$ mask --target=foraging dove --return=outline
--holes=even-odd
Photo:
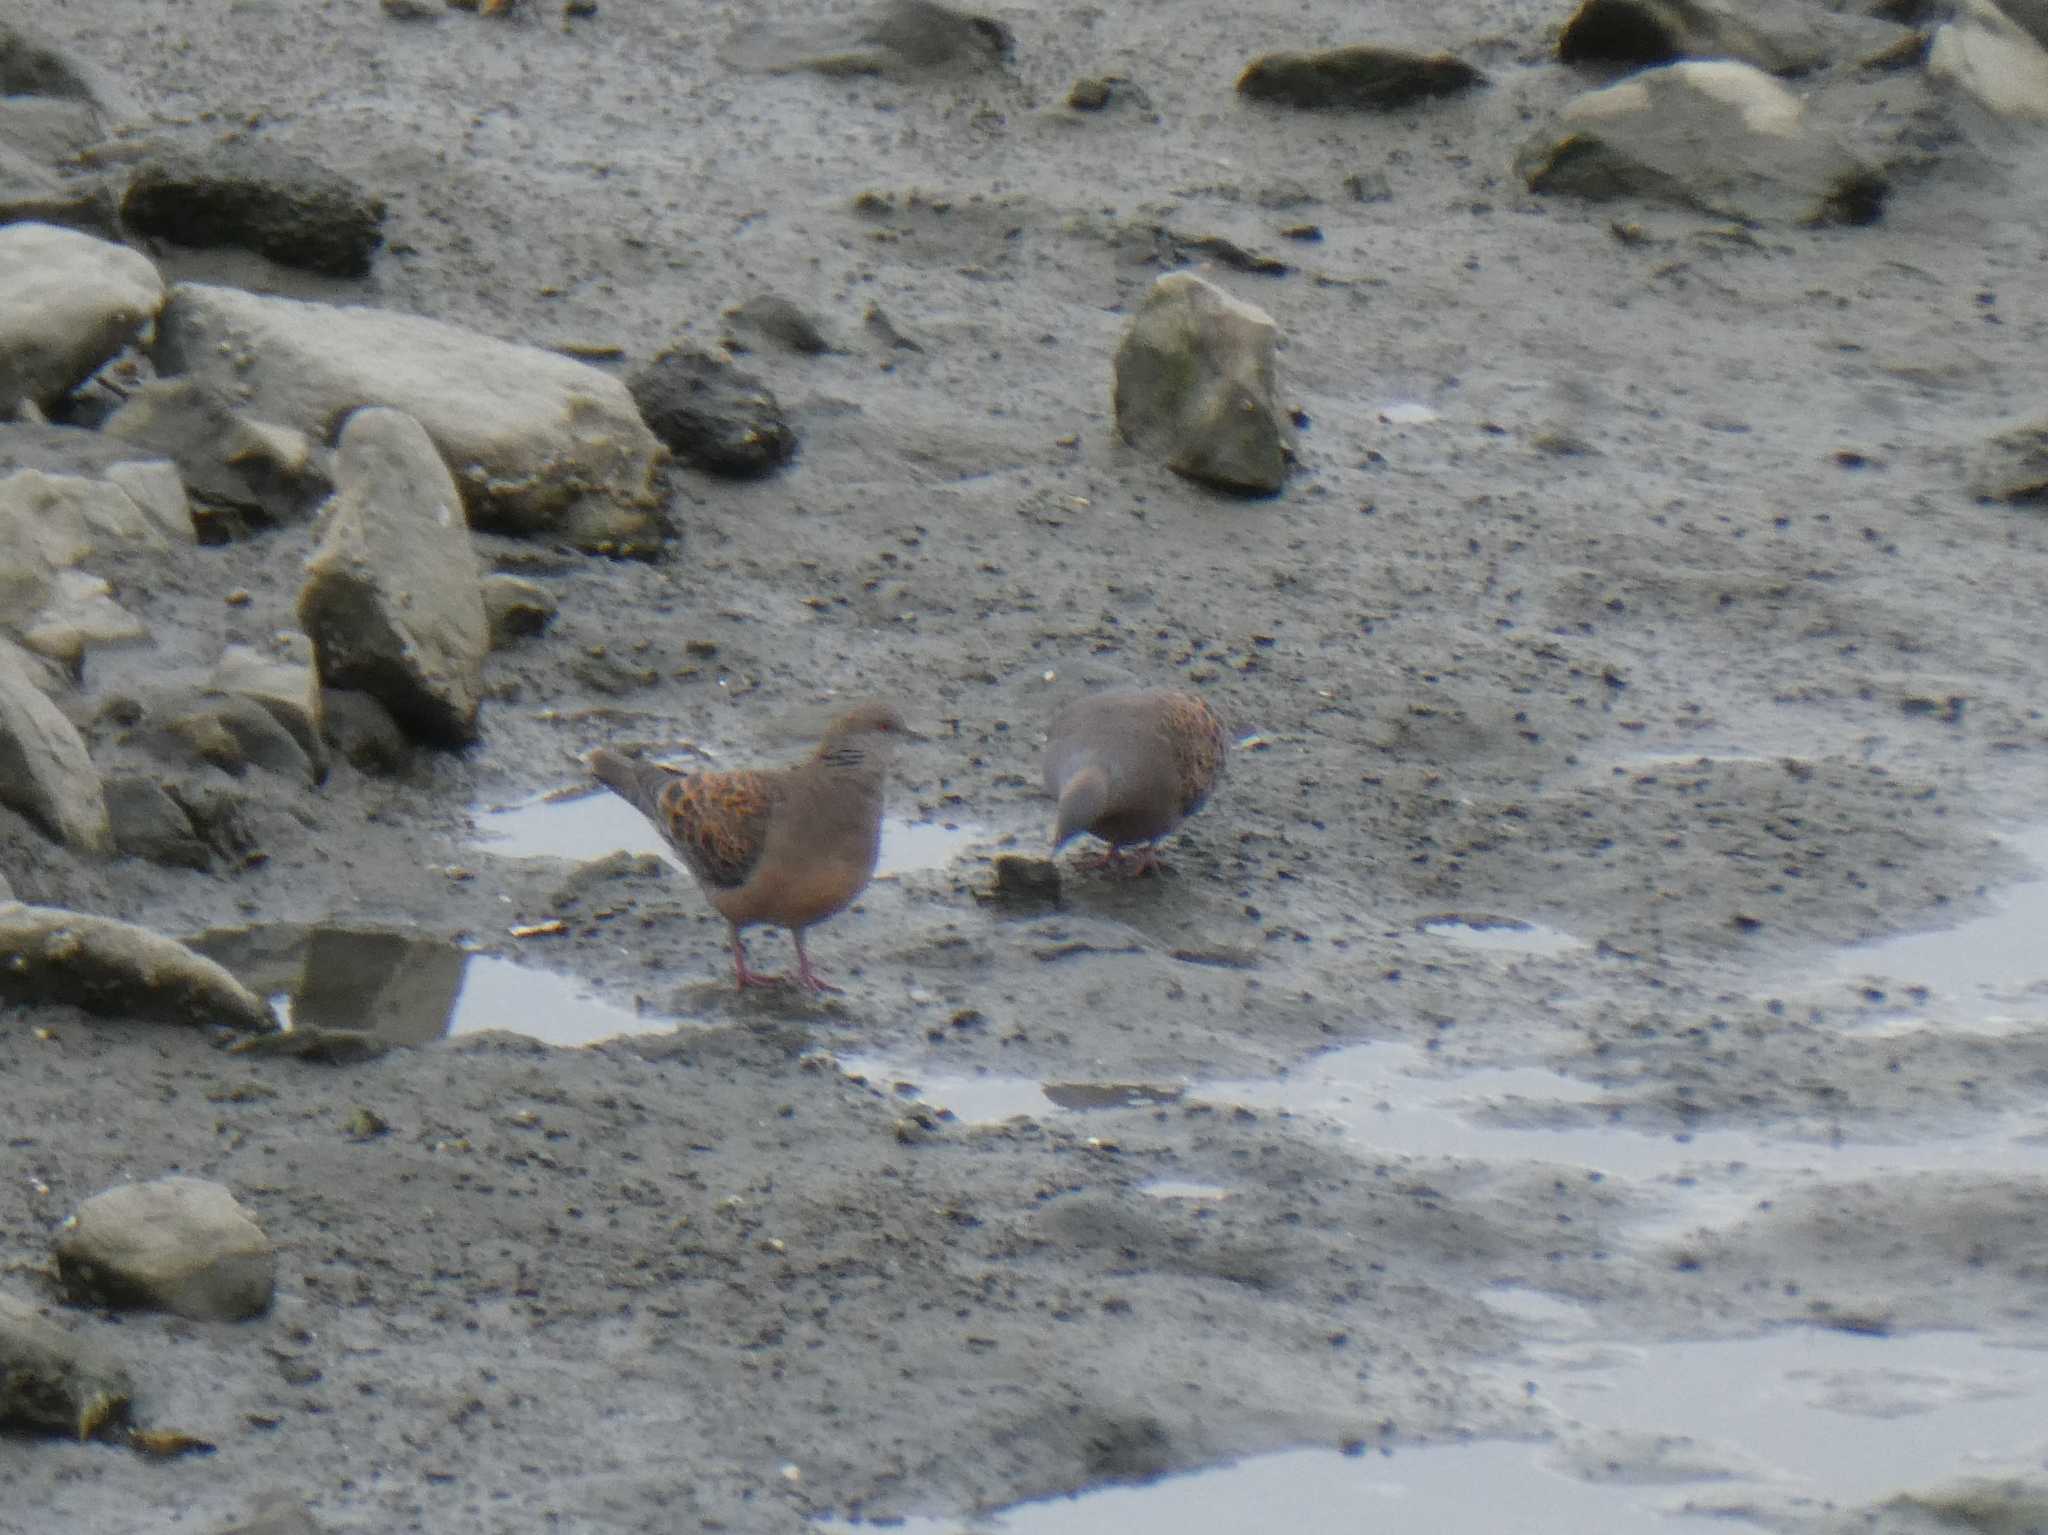
[[[786,768],[685,773],[597,749],[584,759],[594,776],[648,817],[692,872],[713,906],[730,923],[737,985],[741,990],[782,980],[750,969],[742,936],[744,928],[763,923],[787,927],[795,940],[798,984],[815,991],[838,990],[816,975],[805,951],[804,930],[848,907],[869,882],[878,860],[885,780],[892,737],[917,738],[888,704],[867,703],[834,720],[812,757]]]
[[[1226,738],[1221,720],[1204,698],[1184,690],[1115,690],[1083,697],[1060,710],[1051,727],[1044,759],[1045,788],[1058,800],[1054,853],[1076,836],[1088,832],[1109,844],[1109,852],[1091,865],[1116,864],[1132,875],[1158,868],[1156,844],[1205,803],[1225,768]],[[1139,850],[1127,865],[1123,855],[1131,847]]]

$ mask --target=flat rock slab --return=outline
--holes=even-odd
[[[174,286],[159,323],[154,355],[161,372],[205,381],[224,391],[255,419],[294,427],[329,442],[352,412],[366,405],[392,406],[419,421],[455,475],[468,521],[477,528],[514,534],[551,533],[590,551],[650,553],[661,543],[654,475],[667,454],[642,420],[625,386],[609,375],[555,352],[501,341],[421,317],[361,307],[325,305],[197,284]]]
[[[1516,168],[1533,191],[1574,195],[1591,200],[1632,199],[1677,204],[1722,217],[1758,222],[1866,224],[1878,219],[1888,188],[1884,178],[1841,145],[1806,126],[1800,99],[1770,75],[1748,64],[1716,61],[1680,63],[1640,72],[1614,85],[1572,98],[1554,126],[1529,140],[1517,156]]]
[[[1114,407],[1118,428],[1126,440],[1188,478],[1238,493],[1264,495],[1280,491],[1291,455],[1291,425],[1277,398],[1275,376],[1276,325],[1266,313],[1193,274],[1181,272],[1160,277],[1128,327],[1115,359]]]
[[[1238,92],[1249,99],[1310,110],[1391,112],[1433,99],[1452,96],[1487,84],[1486,77],[1474,67],[1446,53],[1428,55],[1369,45],[1357,45],[1321,51],[1273,53],[1253,60],[1236,83]]]
[[[54,225],[29,222],[0,226],[0,414],[9,414],[14,403],[25,399],[40,407],[52,406],[136,337],[164,304],[164,285],[152,262],[129,248]]]
[[[61,1326],[43,1317],[34,1306],[11,1295],[0,1294],[0,1426],[67,1434],[86,1440],[125,1406],[132,1394],[132,1382],[123,1368]]]
[[[308,158],[259,141],[241,140],[213,145],[204,150],[175,150],[148,158],[134,168],[121,208],[130,228],[192,247],[238,246],[284,265],[342,278],[367,276],[381,239],[385,205],[345,177]]]
[[[10,643],[0,638],[0,802],[18,810],[63,843],[86,852],[105,852],[111,845],[109,819],[99,777],[77,728],[35,683],[31,663]],[[0,975],[0,992],[5,992],[9,978]]]
[[[0,904],[0,998],[14,1003],[74,1005],[96,1013],[151,1021],[224,1026],[250,1032],[268,1032],[277,1026],[269,1006],[219,965],[173,939],[137,925],[61,908],[16,903]]]
[[[55,1245],[59,1274],[69,1293],[82,1302],[125,1308],[157,1309],[200,1320],[236,1321],[263,1313],[270,1304],[275,1284],[275,1253],[267,1237],[226,1187],[196,1178],[177,1176],[116,1187],[88,1199],[62,1228]]]
[[[475,739],[482,691],[482,663],[491,643],[481,588],[481,571],[461,510],[456,486],[425,430],[403,412],[379,407],[356,412],[343,430],[336,469],[337,495],[328,510],[321,545],[309,561],[298,607],[300,623],[312,641],[320,677],[325,686],[358,690],[377,698],[412,735],[431,744],[457,748]]]

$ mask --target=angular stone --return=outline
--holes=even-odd
[[[535,636],[543,632],[556,615],[557,605],[554,596],[538,583],[504,573],[495,573],[484,578],[482,592],[494,649],[503,648],[519,639]]]
[[[1124,439],[1187,477],[1243,494],[1270,495],[1281,490],[1292,450],[1291,422],[1277,400],[1275,373],[1277,330],[1271,317],[1194,274],[1179,272],[1160,277],[1127,329],[1115,359],[1114,409]]]
[[[310,784],[324,776],[324,750],[318,766],[278,715],[255,699],[209,690],[176,689],[150,702],[145,742],[175,762],[204,762],[238,778],[254,765]]]
[[[76,1301],[122,1308],[157,1309],[200,1320],[234,1321],[257,1315],[268,1309],[275,1286],[275,1254],[268,1239],[227,1188],[195,1177],[172,1176],[150,1182],[121,1185],[88,1199],[61,1229],[54,1248],[60,1279]]]
[[[331,478],[313,439],[304,430],[255,420],[218,387],[194,378],[155,379],[143,385],[103,424],[102,433],[174,461],[189,493],[208,505],[226,508],[267,524],[296,521],[309,516],[332,490]]]
[[[1516,157],[1516,169],[1534,192],[1571,194],[1593,200],[1632,198],[1679,204],[1718,216],[1754,221],[1870,223],[1879,217],[1888,188],[1884,178],[1839,144],[1805,126],[1800,98],[1754,66],[1726,61],[1694,61],[1642,71],[1604,89],[1583,94],[1566,103],[1557,126],[1532,137]]]
[[[356,412],[343,430],[337,464],[337,495],[326,512],[321,545],[309,562],[298,606],[301,626],[312,639],[321,680],[327,687],[356,689],[374,695],[413,736],[437,746],[460,747],[476,739],[483,659],[489,647],[489,630],[481,593],[481,574],[453,480],[420,424],[394,409],[370,408]]]
[[[51,407],[135,338],[163,305],[165,289],[152,263],[128,248],[69,229],[32,222],[0,226],[0,415],[23,398],[40,407]]]
[[[215,692],[242,697],[261,705],[287,730],[305,754],[324,773],[326,751],[322,733],[321,684],[313,662],[270,658],[249,647],[229,644],[217,665],[208,686]]]
[[[80,735],[70,721],[36,685],[28,662],[12,644],[0,639],[0,801],[23,813],[65,844],[85,852],[105,852],[111,845],[108,815],[101,784]]]
[[[1448,54],[1425,55],[1369,45],[1357,45],[1315,52],[1281,52],[1254,59],[1237,82],[1237,92],[1250,99],[1310,110],[1392,112],[1429,100],[1453,95],[1487,84],[1481,71]]]
[[[767,474],[794,456],[798,440],[774,396],[759,379],[706,352],[675,347],[660,354],[630,380],[631,393],[648,425],[679,460],[698,469],[735,478],[751,478]]]
[[[1990,0],[1962,0],[1956,20],[1940,27],[1932,38],[1926,66],[1929,76],[1969,96],[1988,112],[2013,121],[2048,122],[2048,49],[2041,36],[2048,31],[2048,6],[2014,7],[2033,27],[2023,25]]]
[[[385,205],[321,163],[258,140],[220,142],[200,151],[172,149],[142,161],[134,168],[121,209],[130,228],[190,247],[239,246],[284,265],[344,278],[368,275],[381,238]]]
[[[114,848],[119,854],[170,867],[206,870],[212,866],[212,850],[198,837],[184,808],[155,779],[134,775],[121,775],[108,778],[104,786]]]
[[[413,746],[386,708],[368,693],[339,689],[323,689],[324,738],[330,746],[358,771],[372,777],[392,776],[404,771],[412,762]]]
[[[324,442],[357,406],[391,405],[418,420],[453,471],[470,524],[485,530],[558,535],[583,548],[625,553],[651,553],[662,541],[654,474],[667,455],[640,417],[624,385],[607,374],[554,352],[508,343],[424,318],[375,309],[324,305],[194,284],[178,284],[160,316],[154,354],[160,372],[212,383],[254,419],[291,426]]]
[[[134,1390],[127,1371],[65,1328],[44,1318],[35,1307],[13,1296],[0,1294],[0,1425],[67,1434],[86,1440],[125,1407]]]
[[[216,1025],[258,1033],[277,1027],[268,1005],[218,965],[172,939],[136,925],[67,909],[19,904],[0,906],[0,998],[21,1004],[71,1004],[93,1012],[162,1022]]]

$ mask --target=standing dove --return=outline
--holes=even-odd
[[[788,928],[794,937],[798,983],[813,991],[837,990],[814,972],[805,949],[805,930],[846,908],[869,883],[877,863],[891,738],[915,736],[887,703],[866,703],[836,718],[810,758],[780,769],[680,772],[598,748],[584,759],[596,778],[647,816],[684,861],[713,906],[731,924],[736,983],[741,990],[782,980],[750,969],[742,936],[748,926],[766,923]]]
[[[1136,875],[1159,867],[1156,844],[1205,803],[1225,768],[1226,740],[1222,721],[1204,698],[1184,690],[1115,690],[1083,697],[1061,709],[1051,725],[1044,761],[1045,788],[1058,800],[1054,853],[1076,836],[1087,832],[1109,844],[1109,851],[1092,865],[1115,864]],[[1139,850],[1126,865],[1123,856],[1128,847]]]

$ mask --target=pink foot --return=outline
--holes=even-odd
[[[812,967],[805,950],[801,933],[794,934],[799,965],[797,975],[798,984],[815,993],[839,993],[843,989],[824,980]]]
[[[743,944],[736,930],[733,936],[733,950],[735,965],[736,986],[742,993],[750,988],[777,986],[784,982],[781,975],[765,974],[753,970],[748,964]]]
[[[1076,861],[1075,868],[1081,871],[1111,870],[1120,877],[1133,878],[1164,871],[1165,866],[1152,845],[1129,849],[1114,847],[1102,853],[1086,856]]]

